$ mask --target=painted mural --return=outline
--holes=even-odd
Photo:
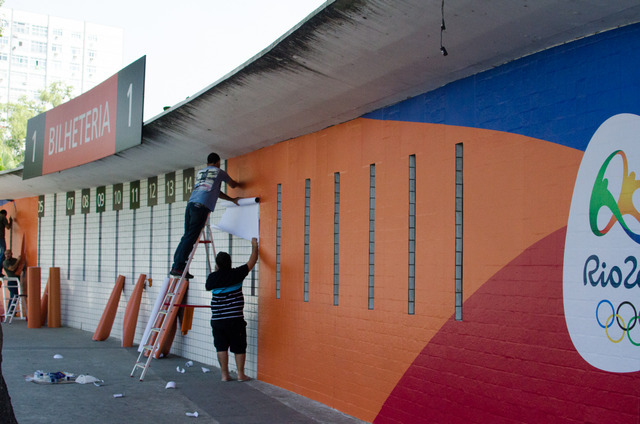
[[[450,319],[426,345],[400,380],[376,417],[375,422],[483,423],[542,422],[639,423],[640,329],[637,325],[640,294],[636,287],[640,282],[637,263],[640,223],[640,181],[637,176],[640,166],[639,89],[634,74],[639,58],[637,54],[627,58],[615,54],[622,45],[637,47],[639,26],[635,25],[555,49],[511,65],[512,72],[496,71],[488,76],[509,75],[522,79],[524,91],[558,89],[552,96],[535,96],[544,103],[557,102],[551,110],[531,110],[524,126],[533,130],[519,132],[545,136],[547,141],[585,151],[573,179],[551,174],[547,178],[573,190],[569,212],[557,211],[567,224],[528,247],[485,282],[465,303],[463,323]],[[525,68],[543,69],[554,65],[553,78],[534,87]],[[586,54],[604,55],[610,47],[614,64],[596,59],[583,63]],[[524,97],[512,96],[506,104],[526,104]],[[500,125],[523,118],[505,114]],[[539,189],[549,189],[553,183],[549,181]],[[551,72],[541,72],[540,78],[548,77]],[[577,59],[583,66],[570,66]],[[575,163],[556,164],[575,167]]]
[[[249,173],[261,198],[261,246],[272,246],[261,255],[259,360],[258,377],[368,421],[391,423],[640,422],[639,345],[640,339],[637,253],[639,228],[640,114],[640,25],[631,25],[550,49],[328,129],[266,148],[230,161],[230,171]],[[455,239],[457,230],[463,231],[462,319],[455,319]],[[463,162],[463,226],[456,229],[456,168]],[[410,217],[415,216],[415,252],[409,251]],[[464,158],[456,158],[456,146],[464,146]],[[413,295],[407,282],[415,275]],[[415,181],[408,176],[415,161]]]

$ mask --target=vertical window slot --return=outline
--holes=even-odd
[[[310,198],[311,186],[310,179],[305,179],[305,214],[304,237],[304,301],[307,302],[309,301],[309,266],[310,224]]]
[[[416,159],[415,155],[409,155],[409,213],[408,220],[409,222],[408,235],[408,314],[415,315],[415,255],[416,233]]]
[[[463,265],[463,144],[459,142],[456,146],[456,157],[455,184],[456,188],[455,193],[455,319],[459,321],[463,320]]]
[[[370,186],[369,219],[369,264],[368,287],[368,309],[372,310],[374,309],[375,275],[375,164],[370,164]]]
[[[277,206],[276,229],[276,298],[279,299],[281,294],[280,289],[281,291],[281,204],[282,200],[281,197],[282,193],[281,184],[277,184]]]
[[[334,253],[333,269],[334,279],[334,305],[339,306],[339,232],[340,210],[340,173],[336,172],[334,175]]]

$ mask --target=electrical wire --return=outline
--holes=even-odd
[[[448,54],[447,50],[446,49],[443,44],[443,33],[446,29],[445,21],[444,16],[444,6],[445,0],[442,0],[441,7],[441,18],[442,18],[441,22],[440,43],[440,50],[443,56],[447,56]]]

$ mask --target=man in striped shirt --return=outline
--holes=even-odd
[[[211,325],[217,356],[221,369],[222,381],[231,381],[228,366],[229,355],[228,350],[234,353],[239,381],[247,381],[251,379],[244,373],[247,346],[246,335],[246,323],[243,316],[244,300],[242,289],[243,281],[258,260],[258,247],[257,238],[252,238],[252,253],[247,263],[237,268],[232,268],[230,255],[224,251],[217,254],[215,271],[208,276],[206,283],[206,290],[212,290],[211,310],[212,314]]]

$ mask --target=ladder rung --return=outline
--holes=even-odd
[[[200,240],[199,243],[204,244],[210,244],[213,242],[209,240]]]
[[[145,350],[152,350],[154,347],[154,345],[150,344],[152,345],[144,345],[143,348]]]
[[[153,329],[152,327],[150,331],[155,332],[160,332],[161,330],[162,329],[158,327],[154,327]]]

